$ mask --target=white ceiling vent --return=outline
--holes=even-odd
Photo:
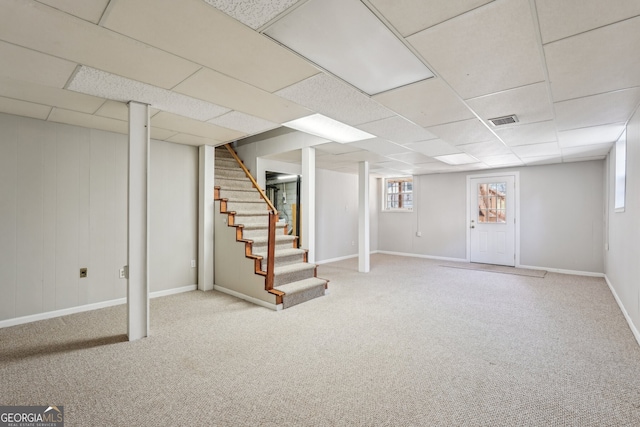
[[[516,116],[517,115],[508,115],[510,116],[506,116],[495,118],[489,119],[490,122],[495,126],[499,126],[511,124],[519,122]]]

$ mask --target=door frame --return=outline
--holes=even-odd
[[[515,226],[514,224],[515,232],[515,267],[520,267],[520,175],[519,171],[504,171],[506,172],[484,173],[474,174],[466,176],[466,220],[465,224],[466,230],[466,262],[470,262],[471,240],[470,224],[471,218],[471,212],[470,208],[471,204],[471,179],[482,178],[494,178],[504,176],[514,176],[515,188],[515,204],[514,208]]]

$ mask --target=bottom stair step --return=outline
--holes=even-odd
[[[284,292],[283,301],[283,308],[285,309],[321,296],[325,295],[326,280],[315,277],[302,280],[275,287],[275,289]]]

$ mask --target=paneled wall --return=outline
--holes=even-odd
[[[8,319],[117,299],[126,296],[126,280],[118,279],[118,270],[127,263],[127,137],[123,135],[8,115],[0,114],[0,320]],[[155,291],[195,284],[197,279],[196,269],[190,267],[190,259],[197,259],[197,148],[152,141],[151,154],[151,290]],[[78,270],[83,267],[88,268],[88,278],[80,278]]]

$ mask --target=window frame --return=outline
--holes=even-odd
[[[413,190],[414,181],[413,176],[396,176],[392,177],[383,178],[382,193],[382,199],[381,210],[384,212],[413,212],[413,208],[415,205],[415,194]],[[402,195],[411,194],[411,207],[390,207],[388,203],[388,194],[397,194],[400,196],[399,201],[400,205],[402,202]],[[397,181],[399,184],[399,189],[398,193],[388,193],[388,185],[389,181]],[[402,192],[402,183],[406,182],[411,183],[411,191]]]

